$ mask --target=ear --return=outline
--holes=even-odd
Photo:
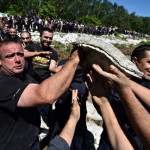
[[[132,60],[132,62],[136,65],[138,61],[137,57],[133,57]]]

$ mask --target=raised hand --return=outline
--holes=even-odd
[[[111,86],[119,92],[121,92],[121,90],[126,90],[124,89],[130,88],[130,80],[120,71],[114,66],[112,64],[110,67],[110,71],[111,73],[103,71],[100,66],[99,66],[95,64],[93,65],[93,69],[97,71],[99,74],[100,75],[104,77],[108,82],[108,84],[109,82]]]
[[[75,89],[73,90],[72,91],[72,105],[70,117],[72,117],[72,118],[77,120],[78,121],[80,117],[80,107],[78,103],[78,91],[79,90]]]
[[[87,84],[92,96],[102,97],[106,97],[109,98],[109,96],[110,90],[108,86],[107,79],[102,76],[101,75],[96,72],[98,71],[92,70],[91,69],[87,75]]]
[[[90,92],[92,96],[92,100],[95,107],[99,113],[100,115],[101,113],[101,109],[100,109],[102,105],[108,103],[108,100],[111,94],[110,89],[108,86],[107,81],[107,79],[106,79],[95,71],[96,70],[93,70],[88,73],[90,74],[87,74],[87,84]]]

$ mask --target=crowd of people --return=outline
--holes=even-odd
[[[116,26],[97,26],[95,25],[91,26],[81,23],[79,23],[75,21],[70,22],[62,19],[60,18],[52,18],[48,17],[48,18],[43,17],[39,17],[35,12],[35,14],[31,14],[26,17],[22,16],[15,15],[13,16],[9,15],[0,18],[0,24],[4,24],[2,23],[8,24],[9,27],[14,27],[19,31],[17,32],[22,32],[23,30],[30,31],[36,31],[40,32],[41,28],[45,27],[49,27],[51,29],[56,32],[60,32],[69,33],[69,32],[74,33],[80,33],[91,34],[100,36],[101,35],[111,35],[115,33],[116,32],[121,33],[131,38],[149,38],[149,35],[147,34],[141,33],[134,31],[130,31],[125,29],[121,29]]]
[[[95,64],[89,66],[89,70],[82,70],[80,62],[84,57],[84,53],[75,48],[71,51],[71,55],[58,63],[58,55],[57,51],[50,47],[53,37],[53,30],[49,27],[43,27],[39,30],[40,34],[40,44],[35,44],[31,39],[31,35],[29,31],[21,31],[18,37],[16,27],[7,27],[8,21],[3,28],[1,33],[0,52],[0,116],[1,120],[0,125],[0,149],[5,150],[39,150],[46,146],[50,150],[65,150],[69,149],[74,150],[88,150],[86,119],[86,102],[89,92],[91,93],[93,103],[99,114],[102,115],[104,122],[104,129],[101,138],[98,150],[107,150],[116,149],[121,150],[126,149],[130,150],[131,149],[142,150],[150,148],[150,132],[149,128],[150,118],[150,102],[149,98],[150,92],[150,45],[143,45],[136,48],[132,53],[131,60],[144,75],[142,79],[130,79],[116,68],[117,67],[111,65],[108,72],[101,69],[101,67]],[[49,134],[40,142],[38,136],[40,132],[40,115],[49,127]],[[52,109],[52,105],[55,101],[55,110]]]

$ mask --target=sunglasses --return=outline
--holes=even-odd
[[[21,37],[22,40],[29,39],[29,37]]]

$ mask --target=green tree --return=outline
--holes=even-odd
[[[111,11],[105,15],[105,16],[102,21],[104,22],[102,23],[108,26],[117,26],[121,29],[128,29],[130,28],[129,17],[127,10],[124,10],[126,9],[122,6],[118,6],[116,3],[111,7]]]
[[[123,6],[118,6],[118,4],[116,3],[112,3],[108,0],[55,0],[17,0],[19,1],[13,0],[7,0],[7,5],[5,0],[0,0],[0,8],[1,12],[6,13],[13,15],[17,14],[18,15],[26,15],[30,12],[36,12],[40,16],[50,17],[61,18],[64,20],[71,21],[79,21],[79,22],[91,25],[115,26],[117,26],[122,29],[134,30],[135,31],[142,33],[146,33],[150,34],[150,17],[146,17],[136,16],[134,12],[130,14],[128,12]]]
[[[134,12],[130,14],[130,24],[131,30],[137,31],[138,32],[142,32],[144,25],[143,27],[143,22],[142,18],[135,15],[135,12]]]
[[[141,18],[143,19],[143,28],[142,32],[145,33],[149,34],[150,36],[150,17],[145,17]]]
[[[97,18],[93,16],[88,16],[88,15],[84,17],[78,19],[78,22],[81,23],[92,26],[101,26],[102,25],[101,21]]]
[[[50,0],[44,4],[41,5],[39,9],[39,16],[51,17],[55,17],[56,15],[56,9],[52,1]]]

